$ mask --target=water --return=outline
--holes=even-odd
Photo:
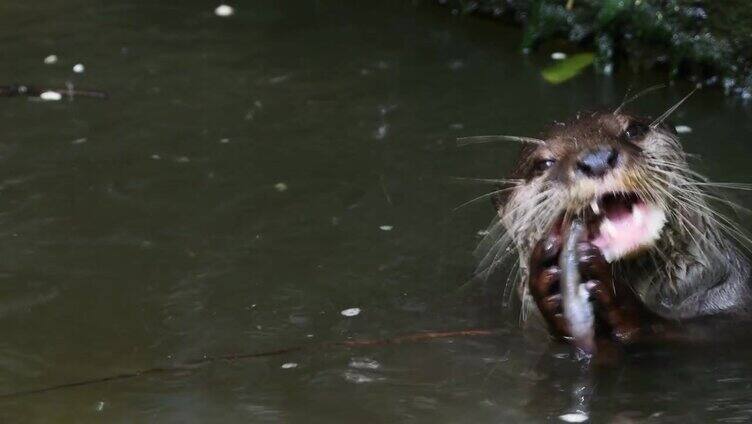
[[[454,177],[501,177],[509,170],[518,146],[507,144],[455,148],[457,136],[505,133],[534,136],[547,123],[586,108],[618,104],[630,86],[640,89],[663,79],[661,74],[598,77],[588,73],[562,86],[548,86],[538,74],[550,61],[547,50],[527,57],[518,53],[521,32],[490,21],[460,17],[430,3],[380,2],[357,6],[345,1],[261,1],[238,4],[232,18],[214,17],[215,3],[192,1],[168,4],[130,0],[111,2],[49,0],[28,5],[17,2],[0,6],[0,39],[5,59],[0,81],[107,90],[112,99],[44,102],[1,98],[0,187],[0,327],[0,394],[187,363],[212,356],[310,346],[305,350],[253,359],[215,362],[202,366],[0,400],[2,422],[526,422],[555,421],[570,409],[573,389],[582,378],[564,346],[548,345],[542,336],[523,336],[514,314],[501,311],[502,282],[468,282],[473,268],[472,250],[494,211],[485,199],[455,212],[454,208],[490,188],[456,181]],[[590,414],[600,422],[748,420],[752,414],[748,393],[752,378],[748,348],[714,346],[635,353],[618,366],[594,374]],[[703,155],[703,171],[723,181],[752,181],[746,159],[752,154],[750,109],[713,91],[699,92],[674,117],[694,131],[684,137],[688,150]],[[496,335],[350,348],[316,343],[472,328],[502,328]],[[638,110],[655,116],[691,89],[682,83],[636,102]],[[42,63],[52,53],[60,58],[54,66]],[[71,71],[77,62],[86,66],[83,75]],[[340,313],[351,307],[361,311],[352,317]]]

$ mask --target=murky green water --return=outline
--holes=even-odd
[[[231,19],[213,16],[214,2],[52,1],[0,5],[0,82],[104,89],[112,94],[110,101],[34,102],[23,99],[0,99],[0,384],[3,394],[189,362],[204,357],[311,345],[308,350],[254,359],[216,362],[187,371],[162,373],[0,399],[2,422],[535,422],[553,420],[568,410],[579,373],[563,347],[523,339],[515,317],[500,311],[502,281],[468,283],[474,265],[472,251],[494,211],[486,200],[454,212],[454,208],[490,188],[455,181],[454,177],[500,177],[508,170],[518,146],[500,145],[455,148],[457,136],[496,133],[533,135],[552,119],[562,119],[580,109],[618,104],[629,86],[641,88],[661,80],[661,75],[583,76],[562,86],[547,86],[537,72],[549,62],[545,53],[524,58],[518,52],[521,33],[491,22],[457,17],[434,5],[395,1],[358,5],[345,1],[261,1],[241,3]],[[593,376],[592,416],[600,422],[735,422],[752,418],[750,348],[713,346],[700,349],[644,352]],[[689,150],[704,156],[704,171],[724,181],[752,181],[749,109],[715,92],[699,92],[674,118],[695,130],[684,139]],[[353,339],[376,339],[421,331],[502,327],[497,336],[449,339],[360,348],[322,347],[316,343]],[[682,84],[637,102],[641,112],[656,115],[690,89]],[[74,75],[70,68],[79,61],[87,67],[84,75]],[[361,314],[345,318],[339,311],[358,307]],[[60,56],[57,65],[42,64],[49,53]]]

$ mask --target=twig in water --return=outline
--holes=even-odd
[[[410,334],[383,339],[348,340],[333,342],[325,342],[307,345],[301,345],[262,352],[248,353],[236,353],[217,356],[205,356],[201,358],[188,361],[182,364],[160,367],[156,367],[102,377],[88,379],[38,388],[0,394],[0,400],[50,392],[63,389],[92,385],[107,382],[127,380],[143,376],[183,371],[192,371],[199,367],[223,361],[230,362],[234,361],[255,359],[280,355],[319,348],[332,348],[336,347],[357,348],[371,347],[458,337],[478,337],[499,334],[501,329],[471,329],[454,331],[424,332]]]

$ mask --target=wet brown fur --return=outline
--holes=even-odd
[[[578,114],[573,120],[551,125],[541,138],[545,144],[524,144],[510,178],[522,181],[495,196],[494,203],[498,209],[499,221],[493,225],[488,237],[479,249],[482,259],[479,271],[486,274],[512,252],[516,252],[518,273],[516,287],[523,305],[522,319],[532,307],[526,284],[532,247],[550,230],[557,216],[584,208],[605,187],[613,190],[634,191],[647,200],[659,204],[667,214],[668,221],[660,239],[653,248],[636,258],[614,262],[612,272],[630,277],[620,283],[634,291],[649,310],[667,319],[683,319],[706,315],[749,312],[752,302],[748,286],[749,264],[738,247],[748,241],[740,227],[719,212],[715,201],[718,197],[708,192],[709,182],[689,168],[686,155],[672,127],[625,113],[595,112]],[[620,150],[619,168],[601,180],[573,178],[572,168],[578,153],[599,146],[614,146]],[[551,158],[557,162],[549,169],[536,171],[536,163]]]

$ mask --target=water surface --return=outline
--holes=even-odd
[[[521,32],[490,21],[458,16],[430,3],[266,0],[239,4],[232,18],[215,17],[212,2],[50,0],[0,5],[0,44],[5,56],[0,82],[103,89],[112,94],[109,101],[80,100],[45,103],[13,98],[0,101],[0,258],[0,393],[9,393],[189,362],[204,357],[312,345],[308,350],[247,360],[222,361],[181,372],[167,372],[0,400],[2,422],[552,422],[569,408],[578,373],[565,348],[522,337],[515,313],[501,308],[503,281],[473,282],[473,250],[494,212],[486,199],[455,211],[456,207],[492,188],[457,182],[456,177],[502,177],[509,169],[519,146],[504,144],[456,148],[457,136],[501,133],[535,135],[549,122],[585,109],[618,104],[629,87],[642,88],[664,79],[663,74],[598,76],[587,73],[559,87],[546,84],[538,74],[550,61],[545,50],[527,57],[519,54]],[[617,367],[597,373],[591,410],[597,421],[742,422],[752,417],[748,394],[752,378],[748,349],[713,346],[702,349],[637,353]],[[675,114],[675,122],[694,128],[684,139],[688,149],[703,156],[701,170],[723,181],[752,181],[747,160],[752,152],[749,108],[714,91],[700,92]],[[469,328],[502,328],[497,335],[359,348],[317,347],[317,343]],[[636,102],[639,112],[657,115],[691,89],[681,83]],[[361,308],[355,318],[340,315],[346,308]],[[42,64],[50,53],[60,56],[56,65]],[[75,62],[86,66],[84,75],[70,71]]]

